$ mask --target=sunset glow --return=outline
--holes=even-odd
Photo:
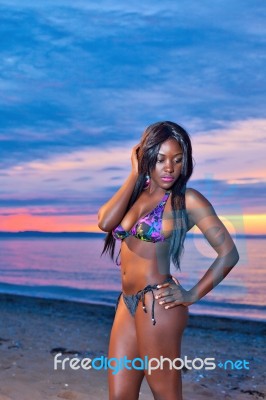
[[[51,217],[39,216],[35,216],[24,214],[21,214],[13,216],[0,217],[0,221],[1,231],[7,231],[11,232],[26,231],[61,232],[102,232],[97,225],[97,215],[89,215],[88,217],[80,216],[55,216]],[[225,216],[219,216],[226,227],[231,234],[262,235],[266,235],[266,214],[259,214],[255,215],[236,215],[224,217]],[[192,230],[196,234],[200,232],[196,229]]]

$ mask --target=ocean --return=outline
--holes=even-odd
[[[1,237],[0,242],[0,292],[5,293],[54,299],[58,299],[114,306],[121,287],[119,269],[108,256],[100,256],[103,244],[103,237],[100,235],[92,238],[83,237],[32,237],[18,238]],[[237,238],[236,244],[240,254],[240,259],[238,263],[224,280],[204,298],[190,307],[190,314],[220,316],[265,321],[265,286],[266,276],[264,267],[266,262],[265,239],[247,238]],[[203,237],[189,237],[186,241],[185,252],[181,262],[181,272],[171,271],[186,289],[192,288],[212,263],[216,255]]]

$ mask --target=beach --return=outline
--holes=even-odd
[[[58,300],[52,300],[0,294],[0,400],[44,400],[48,399],[91,400],[101,400],[108,399],[107,370],[99,370],[71,369],[67,364],[65,369],[54,369],[54,356],[62,352],[62,357],[91,359],[107,355],[109,336],[114,315],[113,307]],[[263,399],[265,391],[264,345],[265,323],[225,318],[197,316],[191,315],[183,337],[182,359],[186,356],[190,359],[212,357],[217,365],[229,360],[233,361],[224,368],[216,366],[214,370],[199,369],[201,370],[182,368],[184,400],[219,399]],[[139,397],[142,400],[154,399],[144,378]]]

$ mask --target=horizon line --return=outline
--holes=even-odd
[[[106,235],[108,232],[83,231],[60,231],[56,232],[46,231],[30,230],[27,230],[23,231],[0,231],[0,235],[2,236],[6,235],[8,236],[19,235],[30,235],[34,236],[45,235],[81,235],[85,236],[98,235]],[[255,238],[266,238],[266,234],[250,234],[236,233],[236,237]],[[187,235],[190,236],[204,236],[203,233],[194,233],[188,232]]]

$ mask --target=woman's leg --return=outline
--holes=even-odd
[[[149,359],[154,358],[160,359],[161,356],[172,360],[176,358],[180,358],[182,334],[187,324],[188,316],[188,307],[181,305],[168,310],[158,303],[158,300],[155,301],[155,311],[156,325],[153,325],[151,319],[152,292],[145,293],[145,299],[147,314],[142,311],[142,303],[140,302],[136,311],[135,318],[138,346],[140,357],[148,356]],[[171,370],[167,361],[165,361],[162,368],[154,370],[149,374],[148,371],[145,371],[145,376],[154,396],[154,400],[182,400],[182,391],[181,370],[175,369]],[[152,365],[157,365],[155,360]],[[176,365],[178,368],[179,364],[177,361]]]
[[[136,334],[135,319],[131,315],[124,302],[122,295],[119,301],[112,328],[109,345],[108,359],[114,357],[121,360],[125,355],[129,360],[139,357]],[[144,371],[135,369],[131,370],[124,368],[115,374],[109,367],[108,371],[109,393],[109,400],[137,400],[139,397],[139,391],[144,375]]]

